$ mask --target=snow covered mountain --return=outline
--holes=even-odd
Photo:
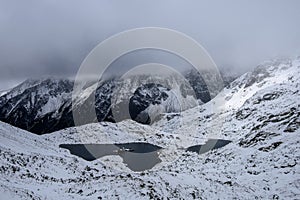
[[[233,82],[213,99],[207,103],[182,112],[165,114],[151,125],[145,125],[129,120],[124,120],[118,123],[103,122],[75,127],[39,136],[0,122],[0,199],[159,199],[300,199],[300,169],[299,165],[300,155],[299,145],[300,125],[300,58],[293,60],[277,60],[263,63],[251,72],[244,74]],[[159,155],[162,161],[153,168],[142,172],[134,172],[127,168],[119,156],[107,156],[90,162],[70,154],[67,150],[59,148],[59,144],[121,143],[126,142],[146,142],[163,147]],[[219,138],[231,140],[231,143],[219,149],[212,150],[204,154],[193,153],[185,151],[187,147],[203,143],[209,138]],[[162,96],[168,89],[161,88],[161,93],[152,93],[156,97]],[[23,91],[20,87],[15,90]],[[143,95],[138,91],[138,96]]]
[[[0,120],[11,124],[20,128],[30,130],[37,133],[42,130],[48,130],[52,127],[62,128],[69,125],[68,116],[61,112],[66,102],[70,100],[70,96],[73,86],[72,82],[67,80],[52,79],[32,80],[31,79],[26,81],[0,97]]]
[[[201,78],[200,74],[188,72],[185,76],[196,93],[195,95],[188,92],[187,82],[183,82],[179,77],[173,76],[160,78],[161,83],[165,85],[176,86],[175,88],[166,88],[161,91],[162,87],[155,84],[151,84],[149,77],[136,76],[125,79],[111,79],[103,81],[99,84],[95,84],[85,88],[80,94],[75,102],[75,106],[72,108],[72,97],[73,81],[49,78],[38,80],[28,80],[0,96],[0,121],[2,121],[37,134],[42,134],[51,132],[74,126],[72,111],[84,107],[82,116],[91,116],[88,112],[94,112],[94,110],[87,109],[91,104],[95,104],[97,119],[93,119],[83,118],[82,124],[90,123],[92,121],[119,121],[130,118],[143,123],[150,123],[150,118],[155,119],[157,115],[167,112],[176,112],[197,106],[197,102],[208,102],[211,98],[206,86]],[[121,116],[123,112],[122,108],[127,106],[130,104],[130,115]],[[90,101],[93,94],[96,102]],[[154,94],[160,98],[153,99]],[[115,88],[119,93],[115,95]],[[143,84],[143,81],[149,84]],[[95,94],[93,91],[97,88]],[[118,98],[114,99],[116,95]]]

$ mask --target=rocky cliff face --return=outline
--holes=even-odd
[[[18,127],[38,133],[42,130],[51,130],[51,127],[58,127],[55,129],[59,129],[71,124],[67,121],[68,116],[64,112],[64,105],[70,100],[73,83],[67,80],[49,79],[45,79],[41,80],[28,80],[0,97],[0,120],[11,124]]]
[[[109,121],[113,122],[131,118],[139,122],[148,124],[153,122],[160,114],[167,112],[179,112],[193,107],[199,104],[205,103],[211,99],[211,95],[208,91],[204,81],[199,74],[190,72],[185,75],[187,81],[183,81],[177,77],[168,77],[160,80],[160,84],[155,84],[155,81],[151,81],[149,77],[137,76],[124,79],[112,79],[101,82],[99,85],[92,85],[88,87],[72,102],[72,94],[73,82],[68,80],[51,79],[33,80],[28,80],[4,94],[0,98],[0,120],[29,131],[39,134],[47,133],[74,126],[72,109],[77,109],[81,111],[81,122],[84,124],[99,121]],[[95,105],[97,119],[89,119],[90,113],[95,111],[91,109],[91,104]],[[93,94],[95,97],[95,102],[90,102]],[[129,108],[129,114],[125,112]]]

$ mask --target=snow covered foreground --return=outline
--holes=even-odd
[[[205,105],[194,108],[178,114],[167,114],[150,126],[144,125],[128,120],[116,124],[108,123],[91,124],[40,136],[21,130],[4,123],[0,123],[0,199],[181,199],[300,199],[300,169],[299,165],[300,157],[300,59],[267,62],[258,67],[252,72],[243,75],[226,88],[213,100]],[[95,143],[134,142],[144,141],[164,147],[160,155],[162,162],[150,170],[138,173],[130,171],[117,156],[109,156],[90,162],[70,154],[67,150],[58,148],[59,144],[68,143]],[[201,155],[185,152],[184,148],[192,145],[204,143],[209,138],[221,138],[234,141],[228,145]],[[214,110],[215,104],[221,107]]]

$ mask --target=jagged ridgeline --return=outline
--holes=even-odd
[[[150,124],[159,117],[162,113],[175,112],[179,112],[195,106],[199,104],[207,102],[217,94],[210,94],[202,77],[197,71],[189,71],[184,73],[186,82],[177,77],[171,76],[158,83],[147,80],[147,84],[142,84],[142,80],[148,79],[140,75],[136,75],[126,79],[112,78],[96,84],[87,86],[76,99],[72,107],[72,91],[74,82],[70,80],[55,79],[51,78],[38,80],[27,80],[0,97],[0,120],[15,126],[37,134],[43,134],[74,126],[72,109],[78,109],[82,112],[87,113],[81,113],[83,117],[82,124],[100,121],[107,121],[114,122],[129,118],[141,123]],[[94,107],[96,111],[97,119],[90,119],[86,118]],[[224,77],[225,85],[232,81],[233,77]],[[129,115],[122,115],[124,108],[129,110]],[[95,98],[95,102],[91,101],[92,94]],[[95,107],[89,106],[94,103]],[[116,89],[118,95],[116,96]]]

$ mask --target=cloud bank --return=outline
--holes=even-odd
[[[163,1],[155,0],[151,1],[135,0],[122,1],[118,0],[93,0],[89,1],[79,0],[30,0],[26,1],[8,0],[1,0],[0,8],[0,90],[12,86],[13,80],[19,81],[30,77],[51,76],[74,76],[85,56],[100,42],[112,35],[128,29],[148,26],[163,27],[177,30],[190,36],[204,46],[219,67],[229,69],[239,73],[247,71],[263,60],[279,57],[300,55],[300,28],[299,24],[300,14],[300,1],[294,0],[283,1],[279,0],[251,1],[237,0],[219,1],[215,0],[209,1],[200,1],[196,0],[184,1],[167,0]]]

